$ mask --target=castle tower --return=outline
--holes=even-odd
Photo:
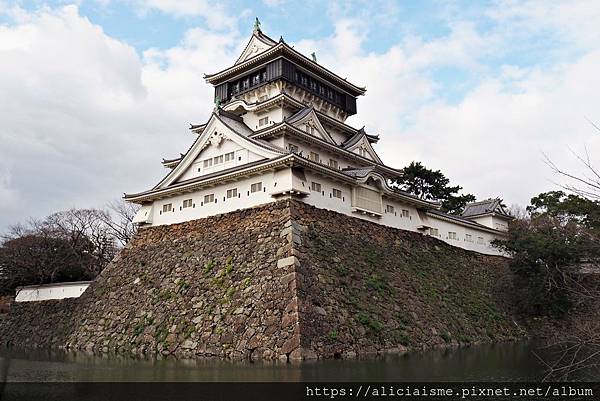
[[[311,205],[393,227],[436,236],[454,245],[489,253],[498,253],[488,245],[500,232],[465,217],[447,215],[438,210],[439,204],[418,198],[390,185],[402,172],[384,164],[373,147],[380,137],[346,124],[347,117],[357,113],[357,97],[364,95],[366,90],[337,75],[318,63],[314,54],[309,59],[281,39],[277,41],[262,33],[258,19],[248,43],[233,65],[219,72],[205,75],[206,82],[214,86],[215,108],[206,123],[191,126],[189,130],[197,136],[191,147],[177,158],[163,159],[163,164],[170,172],[150,190],[125,196],[126,200],[143,205],[134,222],[143,225],[173,224],[270,203],[285,197],[293,197]],[[477,238],[477,242],[464,240]]]

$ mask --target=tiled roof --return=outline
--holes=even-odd
[[[494,213],[505,216],[510,217],[510,214],[506,210],[500,198],[495,198],[493,199],[487,199],[482,201],[470,203],[466,205],[464,210],[461,215],[461,216],[466,218],[470,217],[477,216]]]

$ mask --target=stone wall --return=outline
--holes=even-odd
[[[199,357],[287,359],[350,356],[379,352],[398,352],[408,349],[514,339],[525,334],[512,322],[508,305],[504,300],[510,286],[510,276],[506,259],[471,253],[417,233],[394,229],[310,206],[298,201],[283,200],[272,204],[180,224],[143,229],[79,299],[17,305],[0,326],[0,338],[15,345],[64,347],[99,352],[175,355],[179,357]]]

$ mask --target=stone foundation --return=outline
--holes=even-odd
[[[307,205],[293,200],[283,200],[272,204],[180,224],[143,229],[79,299],[18,304],[0,325],[0,340],[18,346],[42,346],[128,354],[160,354],[188,358],[214,357],[236,359],[294,359],[344,357],[412,349],[514,339],[524,335],[512,320],[506,299],[511,280],[506,258],[471,253],[417,233],[394,229]]]

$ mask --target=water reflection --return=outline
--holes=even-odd
[[[47,351],[0,350],[0,377],[8,381],[50,381],[54,382],[73,381],[292,381],[489,381],[536,381],[543,376],[544,368],[532,352],[545,353],[544,349],[531,342],[522,342],[477,346],[455,349],[427,351],[367,360],[330,360],[288,364],[276,362],[233,362],[212,360],[208,361],[161,359],[137,359],[113,355],[93,356],[88,354]]]

